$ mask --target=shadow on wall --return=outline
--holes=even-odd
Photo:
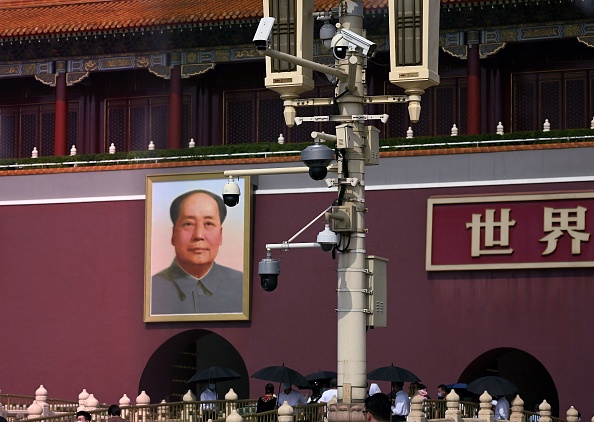
[[[497,348],[484,353],[469,364],[460,376],[459,382],[468,383],[482,376],[495,375],[508,379],[518,387],[520,396],[524,402],[524,408],[529,411],[533,410],[535,406],[545,400],[551,405],[551,411],[553,416],[559,417],[559,401],[557,389],[551,376],[545,367],[533,356],[521,350],[513,348]],[[515,397],[508,397],[510,402]]]
[[[151,399],[151,403],[158,403],[164,400],[168,402],[182,401],[183,396],[190,388],[198,398],[204,385],[190,384],[186,383],[197,371],[212,366],[222,366],[232,369],[241,375],[242,379],[217,383],[217,391],[221,400],[232,387],[240,399],[249,398],[249,376],[243,359],[239,353],[229,342],[219,335],[206,330],[190,330],[176,335],[165,342],[154,352],[146,365],[140,380],[138,392],[145,391]]]

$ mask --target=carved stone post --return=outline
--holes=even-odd
[[[427,420],[426,416],[423,410],[423,401],[424,403],[423,397],[417,394],[411,399],[411,409],[408,416],[407,420],[410,422],[426,422]]]
[[[240,422],[244,419],[238,413],[236,410],[237,409],[233,409],[229,416],[226,418],[226,422]]]
[[[236,410],[236,400],[238,400],[238,396],[231,387],[229,391],[225,396],[225,401],[226,399],[225,408],[225,415],[222,416],[230,415],[228,416],[230,416],[232,412]]]
[[[549,405],[545,399],[539,406],[539,413],[540,415],[539,422],[550,422],[552,421],[551,414],[551,408],[550,403]]]
[[[140,395],[136,399],[136,405],[139,406],[138,411],[137,422],[146,422],[149,420],[148,409],[142,406],[148,406],[150,403],[150,398],[143,389]]]
[[[579,413],[572,405],[569,410],[568,410],[566,414],[567,416],[567,422],[578,422],[579,418]]]
[[[121,409],[122,417],[122,418],[127,419],[129,418],[130,411],[129,409],[131,402],[130,398],[129,398],[125,393],[119,401],[119,405]]]
[[[511,409],[510,422],[525,422],[524,407],[524,402],[518,394],[512,401],[511,405]]]
[[[455,422],[460,422],[461,418],[460,405],[459,407],[460,398],[453,388],[446,397],[446,405],[445,418],[453,420]]]
[[[478,414],[478,418],[486,422],[494,422],[494,413],[492,409],[492,397],[485,391],[480,397],[480,409]]]

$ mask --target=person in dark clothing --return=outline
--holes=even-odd
[[[265,394],[258,399],[257,406],[257,413],[260,413],[273,410],[276,408],[276,398],[274,394],[274,386],[269,382],[265,387]]]

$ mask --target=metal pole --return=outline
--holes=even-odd
[[[365,194],[364,190],[365,164],[362,144],[356,142],[355,146],[346,150],[346,167],[342,161],[339,165],[339,177],[356,178],[362,182],[354,186],[344,185],[343,205],[352,205],[356,208],[355,230],[348,234],[349,238],[347,250],[339,254],[338,267],[337,347],[338,397],[339,402],[350,403],[363,401],[366,395],[366,315],[362,310],[367,307],[365,264]],[[348,76],[350,81],[339,81],[336,96],[345,93],[348,87],[348,92],[340,97],[338,104],[341,116],[351,116],[365,113],[362,98],[365,94],[362,73],[362,67],[365,59],[360,55],[347,55],[346,59],[340,61],[340,68],[346,72],[356,72]],[[362,35],[363,15],[363,4],[362,0],[348,2],[356,7],[349,7],[339,19],[340,25]],[[362,123],[353,121],[352,125],[358,134],[362,136],[364,128]],[[353,67],[355,57],[357,61]]]

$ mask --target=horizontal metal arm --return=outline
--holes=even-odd
[[[284,242],[280,244],[266,244],[266,250],[278,249],[286,251],[290,249],[313,248],[321,247],[320,243],[315,242],[299,243],[294,243]]]
[[[268,49],[264,50],[257,50],[260,54],[264,55],[298,65],[333,76],[337,78],[342,81],[347,81],[349,77],[348,74],[338,69],[331,68],[325,65],[314,62],[272,49]]]

